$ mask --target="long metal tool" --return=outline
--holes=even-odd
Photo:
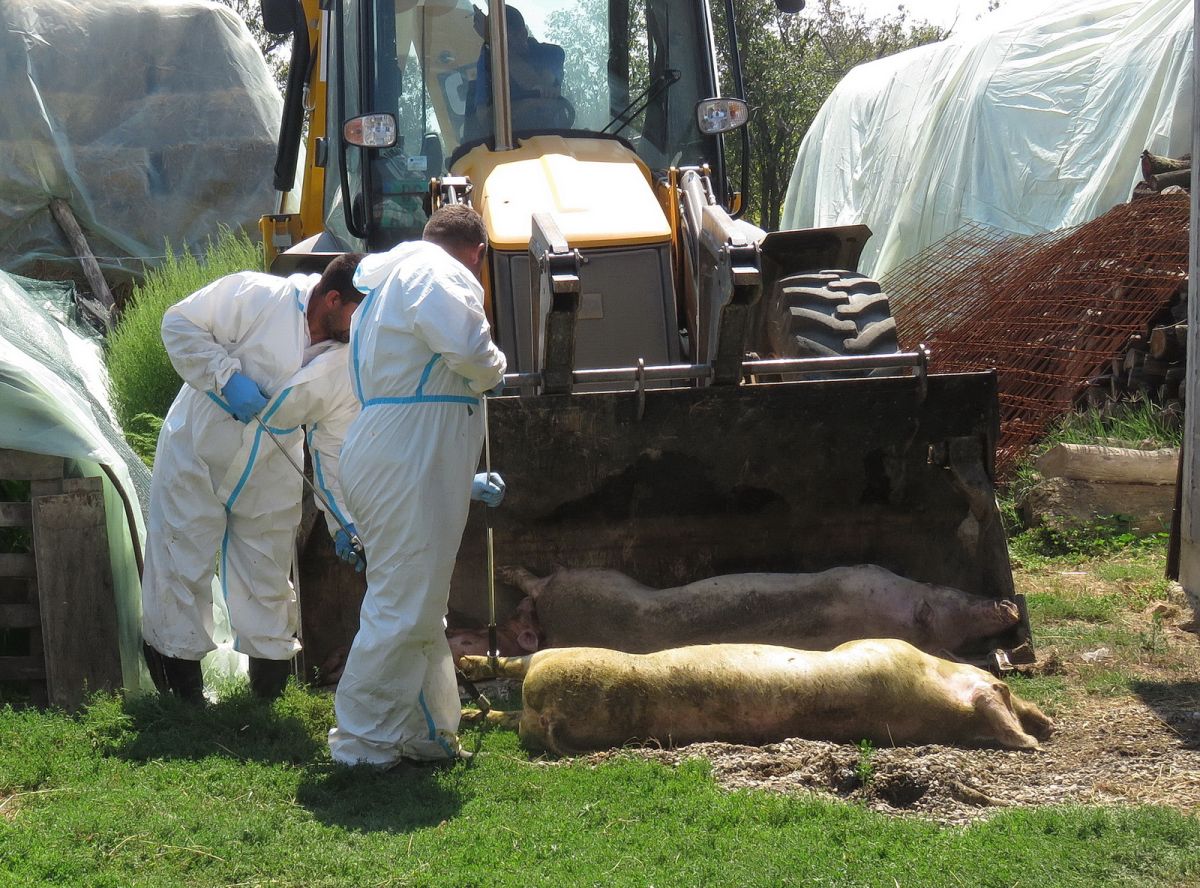
[[[485,506],[484,510],[486,535],[487,577],[489,614],[488,633],[488,652],[489,664],[493,674],[498,674],[498,647],[495,592],[494,538],[490,515],[490,507]],[[488,405],[489,396],[485,393],[481,398],[484,433],[485,467],[487,481],[491,482],[491,462]]]
[[[282,442],[259,415],[254,414],[254,419],[262,429],[280,450],[312,493],[323,505],[327,514],[332,516],[349,538],[351,545],[359,559],[366,565],[365,551],[358,537],[339,515],[338,511],[320,489],[313,483]]]

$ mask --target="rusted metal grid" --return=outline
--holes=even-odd
[[[1070,409],[1087,380],[1109,366],[1133,333],[1144,333],[1149,320],[1163,309],[1187,279],[1189,203],[1188,195],[1159,195],[1116,207],[1099,218],[1075,228],[1033,236],[1016,236],[977,223],[968,224],[883,278],[904,348],[924,343],[932,349],[931,369],[940,373],[996,368],[998,372],[1001,430],[996,457],[997,478],[1004,480],[1024,451],[1046,433],[1051,423]]]

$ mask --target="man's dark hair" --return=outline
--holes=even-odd
[[[487,234],[481,217],[473,208],[465,204],[447,204],[434,211],[423,230],[423,240],[431,242],[448,249],[459,248],[472,248],[487,242]]]
[[[344,300],[362,301],[365,294],[355,288],[353,282],[353,277],[359,263],[364,257],[365,253],[352,252],[341,255],[333,259],[326,267],[317,285],[314,289],[315,294],[323,294],[335,289],[339,292]]]

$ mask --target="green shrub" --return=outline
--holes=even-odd
[[[261,249],[244,233],[224,230],[215,241],[210,241],[203,257],[199,260],[188,251],[177,258],[167,244],[167,261],[148,273],[143,283],[135,289],[108,341],[107,360],[116,412],[122,427],[128,430],[131,444],[148,463],[152,457],[157,430],[154,418],[164,418],[180,387],[181,380],[168,359],[161,340],[160,328],[163,315],[170,306],[220,277],[239,271],[262,269],[263,265]]]

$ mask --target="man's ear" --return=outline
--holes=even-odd
[[[482,268],[487,246],[486,242],[476,245],[473,256],[475,267]]]

